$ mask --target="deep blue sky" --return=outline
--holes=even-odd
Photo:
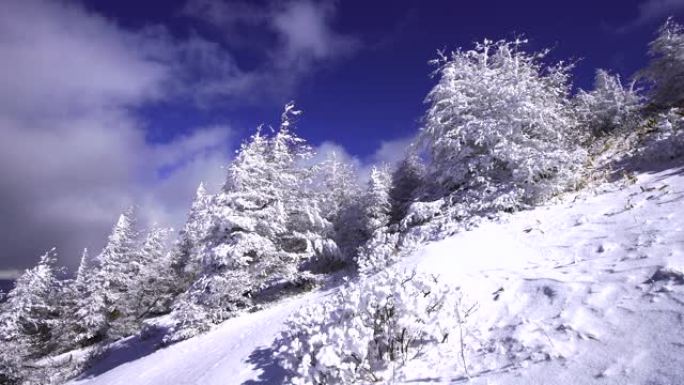
[[[315,144],[328,139],[346,147],[352,154],[364,157],[376,150],[381,140],[389,140],[412,135],[418,128],[418,120],[425,108],[421,102],[433,83],[429,76],[432,69],[427,63],[439,48],[470,47],[472,42],[486,37],[497,39],[522,34],[530,39],[530,49],[553,48],[551,59],[579,59],[575,74],[575,86],[590,87],[595,68],[608,68],[627,78],[645,63],[647,44],[666,15],[681,13],[680,1],[653,1],[653,16],[642,8],[647,1],[624,0],[612,1],[426,1],[341,1],[337,2],[332,25],[336,32],[352,36],[360,41],[359,47],[351,54],[334,62],[318,65],[285,97],[249,104],[229,100],[198,108],[182,100],[147,106],[142,113],[150,124],[150,140],[164,141],[198,124],[229,122],[244,135],[261,122],[276,123],[280,105],[291,97],[305,112],[299,126],[300,134]],[[140,28],[151,23],[166,25],[177,38],[195,33],[221,42],[221,34],[181,14],[185,1],[90,0],[86,7],[112,18],[127,28]],[[264,38],[255,34],[251,49],[233,48],[230,42],[224,42],[235,56],[238,64],[248,67],[259,60],[257,51]]]

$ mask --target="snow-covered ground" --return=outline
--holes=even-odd
[[[408,384],[426,383],[523,384],[684,384],[684,169],[675,168],[658,172],[639,174],[637,183],[623,188],[609,186],[596,195],[586,192],[557,204],[511,215],[499,221],[484,223],[475,229],[423,247],[398,265],[397,269],[413,269],[438,275],[462,288],[464,305],[477,304],[477,309],[466,325],[466,360],[471,378],[467,378],[458,354],[460,345],[455,337],[411,362],[397,374],[397,382]],[[323,300],[329,293],[315,292],[287,300],[267,309],[229,320],[207,334],[155,351],[156,339],[123,341],[101,362],[72,384],[107,385],[180,384],[283,384],[284,372],[272,358],[272,344],[287,317],[302,307]]]

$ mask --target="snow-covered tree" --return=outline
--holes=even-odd
[[[618,130],[625,132],[633,131],[639,121],[639,115],[641,108],[641,97],[635,89],[633,81],[627,89],[623,85],[618,75],[612,75],[604,70],[598,70],[595,77],[594,88],[591,92],[580,90],[575,100],[580,125],[584,126],[589,133],[598,136]]]
[[[83,253],[82,251],[81,257],[75,278],[75,282],[80,286],[85,286],[88,274],[91,268],[90,263],[90,258],[89,253],[87,248],[84,248]]]
[[[295,109],[293,102],[286,105],[281,118],[281,127],[271,141],[271,147],[270,162],[273,166],[273,179],[280,193],[285,206],[287,221],[285,234],[279,238],[278,242],[283,250],[290,254],[296,255],[298,260],[308,259],[314,256],[330,257],[338,255],[336,244],[332,241],[333,233],[333,224],[325,217],[325,213],[315,189],[315,167],[309,167],[304,164],[314,156],[312,148],[301,138],[292,132],[294,120],[301,112]],[[288,265],[296,268],[297,263]]]
[[[671,18],[659,29],[657,38],[650,43],[649,53],[652,58],[648,66],[640,73],[653,82],[650,101],[656,109],[666,109],[670,107],[681,107],[684,100],[684,28]]]
[[[132,209],[121,214],[109,237],[108,242],[97,259],[98,267],[90,283],[94,289],[81,310],[89,330],[87,334],[99,338],[106,337],[112,339],[117,339],[130,333],[130,325],[126,321],[126,317],[129,312],[127,301],[130,287],[140,271],[140,261],[137,247],[139,234],[136,228],[136,219]]]
[[[202,243],[207,234],[211,225],[212,196],[206,190],[202,182],[198,187],[187,218],[185,225],[179,233],[172,256],[172,264],[176,274],[180,281],[177,286],[180,291],[186,290],[193,281],[197,278],[202,266],[202,258],[201,249]]]
[[[250,305],[252,296],[267,287],[296,279],[301,262],[319,253],[328,252],[333,248],[328,239],[327,230],[328,226],[321,214],[315,194],[311,191],[312,171],[303,164],[313,154],[306,142],[292,132],[293,118],[300,113],[289,103],[285,108],[279,130],[269,138],[260,129],[243,144],[229,167],[227,180],[221,191],[213,198],[212,223],[201,243],[202,269],[200,276],[174,306],[176,318],[190,322],[189,328],[202,331],[202,322],[217,322],[238,309]],[[199,304],[206,315],[204,320],[186,315],[186,309],[196,309]],[[185,333],[182,324],[175,335]]]
[[[364,229],[366,236],[372,235],[374,231],[388,225],[390,220],[391,208],[390,187],[391,189],[391,175],[387,166],[379,168],[373,167],[371,171],[366,194],[363,198],[364,204],[363,216],[364,220]]]
[[[437,60],[439,81],[425,99],[429,105],[419,139],[426,147],[431,160],[431,175],[443,190],[442,195],[458,191],[472,195],[455,198],[457,201],[494,202],[495,209],[513,209],[522,204],[531,204],[565,188],[574,175],[574,168],[583,155],[575,144],[577,140],[576,125],[568,98],[568,67],[562,64],[547,66],[540,61],[546,52],[528,54],[521,49],[524,41],[485,41],[466,51],[459,50]]]
[[[67,280],[62,282],[62,289],[59,296],[60,306],[63,310],[59,322],[58,349],[61,351],[65,351],[88,344],[87,342],[92,336],[88,334],[87,328],[81,317],[82,310],[93,290],[89,285],[92,272],[90,264],[91,263],[87,249],[83,249],[78,269],[74,279]]]
[[[390,234],[388,226],[391,218],[392,207],[390,194],[392,177],[387,166],[380,168],[372,167],[366,193],[363,197],[362,223],[361,230],[362,239],[356,252],[356,262],[360,273],[367,274],[375,272],[393,262],[393,258],[396,254],[397,234]]]
[[[114,304],[122,294],[126,292],[128,284],[133,278],[138,271],[138,259],[136,254],[137,248],[138,232],[136,228],[134,213],[130,209],[120,215],[118,220],[114,227],[105,247],[98,257],[99,267],[98,273],[104,282],[104,287],[106,300]]]
[[[353,165],[345,161],[335,152],[330,152],[326,158],[317,168],[317,177],[319,184],[321,207],[322,212],[325,218],[332,222],[336,222],[342,209],[360,196],[361,189],[358,183],[358,179],[357,172]]]
[[[109,309],[105,299],[104,280],[100,273],[99,268],[93,264],[87,249],[84,249],[75,279],[71,283],[67,295],[71,297],[67,309],[73,305],[73,309],[62,321],[65,338],[75,346],[86,346],[105,338],[109,325]]]
[[[361,235],[361,219],[362,209],[359,199],[363,192],[358,182],[357,170],[349,163],[340,158],[336,153],[332,152],[327,157],[317,168],[318,194],[318,199],[323,217],[332,224],[333,236],[338,252],[338,262],[347,263],[351,261],[359,244],[359,239]]]
[[[151,315],[164,313],[170,310],[170,305],[175,293],[176,285],[175,278],[168,246],[169,236],[172,229],[153,226],[147,233],[139,252],[139,271],[136,277],[132,282],[128,290],[129,316],[133,318],[133,323],[137,326],[141,320]]]
[[[61,314],[59,306],[60,284],[55,274],[56,251],[52,249],[43,255],[36,266],[27,270],[17,279],[14,289],[10,291],[5,302],[0,307],[0,363],[4,363],[0,370],[0,378],[8,379],[9,382],[31,375],[31,363],[55,350],[56,335],[61,332],[58,327]]]
[[[403,219],[406,213],[408,207],[418,196],[420,189],[426,184],[425,175],[426,171],[425,166],[420,158],[416,153],[412,151],[400,161],[393,173],[391,182],[390,195],[392,206],[391,221],[395,223]]]
[[[221,191],[214,197],[214,214],[208,234],[201,243],[202,267],[199,277],[175,303],[173,313],[179,324],[169,340],[180,339],[205,330],[213,323],[221,321],[237,310],[250,304],[249,294],[255,283],[247,270],[259,261],[276,259],[278,251],[274,241],[277,235],[285,232],[286,217],[283,203],[279,201],[269,176],[268,150],[269,142],[260,129],[243,144],[228,169],[228,178]]]
[[[207,243],[204,263],[205,273],[212,275],[239,272],[239,276],[244,276],[244,280],[238,279],[237,286],[228,289],[239,297],[250,290],[251,283],[245,271],[258,263],[280,260],[279,251],[275,242],[279,235],[285,233],[287,220],[285,206],[274,180],[272,166],[269,162],[269,140],[259,131],[251,137],[249,141],[242,146],[236,158],[229,167],[229,177],[223,189],[216,197],[217,212],[213,229]],[[263,275],[268,275],[268,271],[263,271]]]

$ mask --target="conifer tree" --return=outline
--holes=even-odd
[[[389,227],[392,207],[390,195],[391,183],[391,175],[387,166],[379,168],[373,167],[370,176],[366,193],[363,197],[362,221],[361,232],[362,237],[358,246],[356,261],[360,273],[369,275],[392,262],[391,258],[395,255],[394,251],[398,238],[397,234],[390,234]]]
[[[261,128],[243,144],[228,169],[227,182],[213,200],[211,222],[199,248],[202,259],[202,268],[199,277],[174,305],[175,317],[188,325],[181,325],[175,334],[186,336],[188,330],[204,330],[207,322],[218,322],[237,310],[251,305],[251,297],[267,287],[290,281],[297,278],[300,264],[313,255],[326,249],[324,231],[326,227],[311,189],[312,171],[302,165],[313,153],[305,141],[292,132],[293,120],[300,113],[289,103],[285,108],[279,130],[271,137],[264,135]],[[203,308],[201,318],[187,313],[199,307]]]
[[[54,351],[56,347],[55,343],[59,325],[60,315],[59,300],[60,284],[55,274],[56,251],[52,249],[43,255],[36,266],[27,270],[17,279],[14,289],[10,291],[5,302],[0,307],[0,342],[2,346],[0,350],[0,361],[4,366],[0,368],[0,378],[17,380],[30,375],[32,362]]]
[[[337,260],[342,263],[352,262],[361,232],[361,208],[358,197],[362,195],[362,191],[358,183],[357,171],[352,165],[344,161],[333,151],[316,169],[318,182],[318,200],[322,217],[332,225],[332,237],[334,241],[334,246],[337,251]]]
[[[65,351],[85,345],[90,337],[86,335],[87,330],[80,315],[83,306],[91,293],[91,288],[89,285],[91,270],[88,250],[84,249],[82,253],[78,269],[74,279],[67,280],[62,283],[62,289],[60,293],[60,308],[63,309],[59,324],[60,333],[57,335],[59,351]]]
[[[367,237],[369,237],[378,229],[389,225],[391,210],[391,203],[389,194],[391,186],[391,176],[386,166],[381,168],[373,167],[369,179],[367,192],[364,197],[364,230]]]
[[[141,320],[151,315],[164,313],[170,310],[170,305],[175,293],[175,286],[174,277],[168,245],[169,236],[172,229],[153,226],[147,233],[144,241],[139,249],[140,267],[136,279],[131,283],[128,308],[134,325],[138,325]]]
[[[358,177],[355,169],[349,164],[343,161],[336,152],[331,152],[321,164],[316,169],[320,185],[319,189],[320,191],[321,210],[325,218],[332,222],[335,222],[343,206],[349,205],[347,204],[359,196],[361,190],[357,181]]]
[[[390,191],[389,192],[392,205],[391,222],[396,223],[403,219],[406,214],[408,206],[418,197],[420,188],[426,183],[425,178],[425,167],[418,155],[412,152],[401,160],[392,174]]]
[[[185,225],[179,233],[172,255],[172,266],[175,274],[180,280],[177,285],[177,291],[181,292],[187,289],[192,282],[198,277],[202,267],[202,259],[201,246],[211,226],[212,197],[201,182],[196,191],[195,197],[192,203]]]
[[[98,266],[91,281],[92,291],[81,311],[84,320],[89,330],[86,334],[92,336],[91,338],[105,338],[115,340],[131,333],[130,316],[130,310],[127,302],[130,289],[141,268],[137,246],[139,233],[136,228],[136,220],[133,210],[130,209],[121,214],[110,235],[107,244],[97,258]]]

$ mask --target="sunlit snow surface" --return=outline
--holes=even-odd
[[[599,191],[566,197],[562,203],[515,214],[424,247],[398,265],[397,269],[413,269],[434,274],[462,289],[464,307],[475,303],[478,309],[466,324],[466,360],[471,378],[467,379],[459,354],[459,338],[454,337],[395,371],[395,382],[406,384],[428,383],[433,384],[467,383],[478,384],[684,384],[684,172],[681,168],[639,175],[637,183],[624,188],[609,185]],[[304,306],[321,300],[330,293],[317,292],[291,299],[265,310],[229,320],[210,333],[152,352],[153,339],[141,341],[135,338],[121,342],[113,352],[75,384],[109,385],[178,384],[283,384],[283,371],[272,358],[271,344],[289,315]]]

